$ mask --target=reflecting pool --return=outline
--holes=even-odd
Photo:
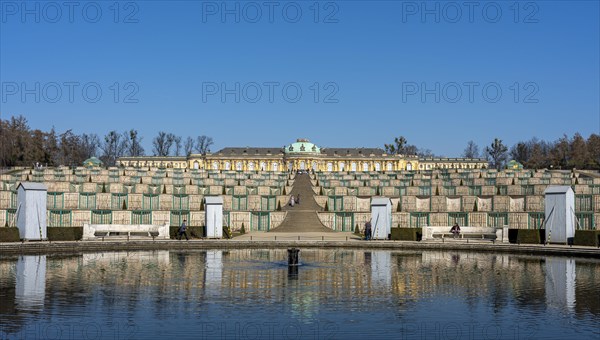
[[[47,255],[0,257],[0,339],[139,339],[143,338],[172,339],[367,339],[384,338],[415,339],[600,339],[600,260],[451,251],[396,251],[337,249],[301,249],[298,271],[287,269],[287,249],[266,250],[240,249],[234,250],[110,252],[69,255]]]

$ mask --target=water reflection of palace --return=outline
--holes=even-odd
[[[366,308],[377,308],[371,302],[386,296],[400,304],[410,304],[432,296],[463,297],[466,302],[474,304],[482,300],[498,309],[505,308],[510,301],[526,309],[548,306],[580,314],[590,313],[600,316],[596,284],[600,279],[598,261],[575,260],[568,258],[462,252],[354,250],[348,249],[327,250],[319,249],[302,249],[300,253],[301,264],[297,277],[289,277],[286,262],[288,252],[284,249],[265,250],[242,249],[238,250],[107,252],[74,256],[34,255],[0,259],[0,317],[8,321],[6,332],[24,322],[23,316],[33,313],[41,313],[47,308],[66,308],[71,304],[98,305],[102,308],[115,308],[123,298],[129,298],[128,310],[135,312],[146,298],[154,316],[168,316],[196,308],[212,301],[242,301],[249,305],[285,304],[298,317],[312,318],[325,306],[350,300]]]

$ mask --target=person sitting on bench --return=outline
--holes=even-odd
[[[454,236],[454,238],[458,238],[457,237],[460,233],[460,228],[458,224],[456,222],[452,227],[450,231]]]

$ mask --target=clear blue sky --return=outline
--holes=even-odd
[[[30,2],[26,4],[2,0],[0,10],[0,75],[2,93],[0,112],[4,120],[11,115],[25,115],[33,128],[104,134],[110,130],[137,129],[143,135],[146,152],[151,154],[151,140],[160,129],[183,136],[204,134],[214,137],[213,151],[226,146],[281,146],[303,136],[324,147],[380,147],[402,134],[409,142],[439,155],[459,156],[470,139],[484,147],[497,136],[509,144],[535,136],[549,140],[579,132],[586,136],[600,132],[600,45],[600,10],[598,1],[476,2],[471,8],[468,2],[339,1],[335,2],[248,2],[159,1],[107,2],[76,2],[72,9],[60,2]],[[239,103],[231,92],[221,99],[222,83],[229,90],[239,84]],[[115,99],[114,82],[119,84],[119,98]],[[294,102],[297,88],[301,89],[303,96]],[[319,84],[319,98],[315,101],[315,83]],[[103,95],[95,99],[98,86]],[[81,93],[87,83],[87,97]],[[422,90],[434,90],[422,97]],[[287,83],[287,96],[281,93]]]

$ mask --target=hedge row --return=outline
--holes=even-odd
[[[600,247],[600,230],[576,230],[573,245],[590,246]]]
[[[47,230],[47,236],[50,241],[72,241],[81,240],[83,235],[83,227],[48,227]]]
[[[422,228],[391,228],[391,240],[415,241],[421,241],[422,237]]]
[[[14,227],[0,227],[0,242],[18,242],[20,241],[20,237],[18,228]]]

